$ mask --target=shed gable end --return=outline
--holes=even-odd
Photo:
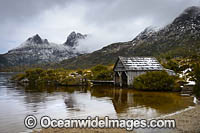
[[[125,71],[125,68],[122,62],[120,61],[122,60],[118,60],[114,69],[114,71]]]

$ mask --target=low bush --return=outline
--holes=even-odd
[[[148,72],[139,76],[134,79],[134,88],[140,90],[147,90],[164,91],[171,91],[177,87],[177,85],[175,81],[175,77],[173,76],[168,75],[168,73],[164,71],[154,71],[152,72]]]
[[[26,74],[24,73],[20,73],[15,75],[12,77],[12,80],[20,81],[26,78]]]
[[[91,69],[91,70],[93,74],[93,79],[96,80],[112,80],[113,79],[112,74],[113,76],[113,71],[109,69],[108,68],[108,67],[102,65],[98,65],[94,67]]]

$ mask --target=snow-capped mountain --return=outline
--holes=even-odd
[[[66,42],[64,44],[65,46],[76,47],[77,47],[78,43],[79,40],[82,39],[84,39],[88,36],[86,35],[82,35],[81,33],[77,33],[73,31],[67,38]]]
[[[133,45],[138,44],[136,45],[143,44],[144,42],[147,43],[156,42],[163,43],[170,40],[171,39],[173,39],[174,42],[178,40],[184,36],[186,36],[188,35],[194,38],[194,39],[200,37],[200,7],[194,6],[193,6],[184,10],[179,16],[174,19],[172,23],[169,24],[161,29],[157,31],[151,28],[148,28],[146,29],[142,32],[134,39],[132,41]],[[170,44],[173,45],[173,43]]]
[[[86,37],[85,35],[83,36],[79,33],[72,32],[67,38],[67,39],[66,43],[62,44],[57,44],[49,42],[47,39],[43,39],[37,34],[32,37],[29,38],[19,46],[18,47],[11,50],[7,53],[3,55],[2,56],[6,59],[8,64],[12,66],[17,65],[28,65],[39,64],[52,63],[56,63],[61,61],[65,59],[71,58],[76,56],[82,54],[81,52],[76,49],[76,47],[80,44],[78,43],[79,39],[85,39]]]

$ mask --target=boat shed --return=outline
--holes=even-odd
[[[175,75],[175,74],[171,69],[170,71],[163,68],[163,67],[158,61],[155,57],[123,57],[119,56],[117,60],[113,69],[114,71],[114,81],[115,85],[122,86],[129,86],[133,85],[134,78],[142,74],[143,74],[148,71],[159,71],[166,70],[167,73],[171,75]]]

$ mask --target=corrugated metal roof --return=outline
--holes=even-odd
[[[126,70],[163,70],[163,68],[161,64],[160,64],[156,58],[152,57],[119,57],[119,58],[121,61]]]

